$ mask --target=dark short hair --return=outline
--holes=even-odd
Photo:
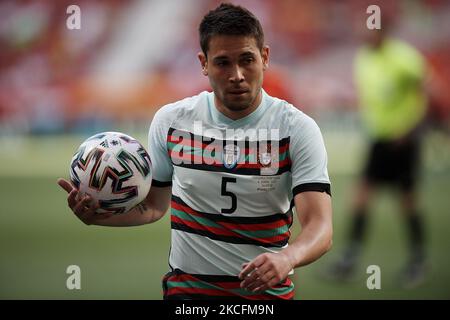
[[[219,35],[227,35],[250,36],[255,38],[258,48],[262,50],[264,43],[264,35],[262,27],[255,15],[248,10],[242,7],[227,3],[222,3],[216,8],[208,12],[203,18],[199,26],[200,45],[203,52],[206,56],[209,48],[209,41],[212,36]]]

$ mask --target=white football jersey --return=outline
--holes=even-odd
[[[287,102],[270,96],[263,91],[262,102],[252,114],[238,120],[229,119],[215,108],[214,93],[206,92],[162,107],[156,114],[151,124],[149,134],[149,152],[153,167],[153,186],[172,186],[171,217],[171,246],[169,262],[171,270],[179,269],[189,274],[238,276],[243,264],[266,252],[277,252],[288,245],[292,220],[293,195],[305,191],[330,191],[330,183],[327,171],[327,156],[320,130],[314,120]]]

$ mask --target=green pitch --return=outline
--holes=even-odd
[[[0,139],[0,195],[1,199],[0,222],[0,299],[162,299],[161,278],[167,270],[167,264],[170,241],[170,226],[168,216],[153,225],[127,228],[117,228],[86,226],[76,219],[66,206],[66,195],[56,184],[56,177],[67,176],[68,162],[82,138],[78,137],[58,137],[25,139],[15,141]],[[354,184],[356,170],[361,160],[361,144],[356,140],[343,136],[332,135],[324,138],[327,142],[333,191],[334,220],[335,232],[333,249],[325,256],[314,264],[296,270],[295,277],[297,299],[450,299],[450,259],[449,255],[450,233],[449,197],[450,181],[450,169],[446,160],[435,167],[428,167],[423,176],[421,187],[421,198],[426,216],[431,270],[427,281],[420,287],[410,290],[401,289],[396,283],[397,273],[406,258],[406,236],[404,226],[391,190],[381,192],[373,209],[373,218],[365,252],[358,276],[354,282],[343,284],[328,282],[318,277],[319,270],[332,260],[341,249],[349,216],[347,210]],[[368,290],[366,286],[366,267],[373,264],[381,267],[381,290]],[[81,267],[81,290],[68,290],[66,286],[67,275],[66,270],[71,264]],[[433,164],[436,148],[432,146],[427,148],[428,163]]]

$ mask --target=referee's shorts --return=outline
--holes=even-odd
[[[406,192],[414,190],[417,182],[420,157],[420,142],[417,136],[413,135],[400,142],[394,141],[377,141],[373,142],[370,148],[367,164],[364,171],[364,175],[367,181],[373,184],[386,184],[398,186],[401,190]]]

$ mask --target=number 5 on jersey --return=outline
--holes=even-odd
[[[237,196],[233,193],[229,191],[227,191],[227,183],[236,183],[236,178],[222,177],[221,190],[221,195],[224,196],[231,197],[231,208],[222,208],[221,211],[222,214],[232,214],[237,208]]]

